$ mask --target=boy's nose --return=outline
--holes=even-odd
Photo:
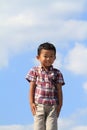
[[[47,60],[50,60],[50,57],[48,57]]]

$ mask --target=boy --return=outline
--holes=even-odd
[[[62,106],[63,98],[62,89],[62,85],[66,84],[64,82],[64,81],[62,73],[57,69],[55,67],[54,69],[52,64],[53,64],[56,58],[56,49],[54,45],[50,43],[47,42],[40,45],[39,46],[37,52],[37,57],[36,57],[39,61],[40,62],[40,66],[34,67],[30,70],[26,76],[26,79],[29,81],[30,85],[30,90],[29,94],[30,94],[29,98],[31,110],[33,115],[34,115],[34,130],[57,130],[57,119],[59,115]]]

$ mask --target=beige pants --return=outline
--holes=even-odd
[[[34,119],[34,130],[57,130],[57,118],[56,109],[56,105],[51,106],[39,104],[37,106],[36,116],[35,114]]]

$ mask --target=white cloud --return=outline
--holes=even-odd
[[[6,49],[0,46],[0,68],[7,66],[8,66],[8,53],[5,52],[8,50],[4,50]]]
[[[87,92],[87,83],[86,81],[83,85],[84,91]]]
[[[66,119],[59,119],[58,123],[59,129],[64,130],[68,130],[66,129],[70,130],[71,130],[71,129],[74,125],[74,124],[73,120],[65,118]]]
[[[8,125],[6,126],[0,126],[0,130],[33,130],[33,125]]]
[[[87,108],[79,109],[81,108],[78,109],[72,114],[70,116],[66,118],[59,118],[58,124],[59,122],[58,126],[59,124],[59,129],[64,130],[86,130],[87,128],[87,122],[86,124],[87,120],[87,117],[86,119],[87,115]]]
[[[73,130],[87,130],[87,126],[77,126],[77,127],[70,129]]]
[[[85,6],[86,0],[81,1],[83,0],[77,1],[79,0],[73,1],[66,0],[56,1],[50,1],[39,2],[33,1],[31,2],[27,0],[23,1],[19,0],[20,1],[15,0],[13,3],[11,0],[7,1],[2,1],[0,4],[0,51],[1,56],[0,57],[0,68],[1,68],[8,65],[10,56],[21,52],[32,44],[35,46],[34,43],[37,43],[37,45],[39,41],[43,42],[45,38],[45,40],[49,41],[49,38],[51,42],[52,41],[58,43],[58,42],[62,44],[67,43],[73,40],[74,41],[82,41],[86,39],[87,29],[87,21],[78,20],[74,19],[75,14],[77,16],[85,11],[86,7]],[[66,20],[63,19],[67,18],[66,19]],[[21,6],[20,4],[21,2]]]
[[[8,19],[4,24],[6,27],[6,25],[8,26],[12,26],[16,25],[14,26],[19,28],[20,25],[20,27],[24,26],[22,27],[26,26],[24,27],[28,26],[26,27],[31,26],[35,23],[34,17],[33,17],[31,12],[24,12],[26,13],[19,14],[15,16],[13,16],[9,18]]]
[[[86,119],[87,115],[87,108],[83,108],[85,109],[79,109],[77,110],[72,114],[68,117],[64,118],[59,118],[58,121],[58,129],[65,130],[86,130],[87,128],[87,117]],[[31,125],[14,125],[0,126],[0,130],[33,130],[33,124]]]
[[[61,38],[62,40],[62,38],[66,41],[82,41],[86,39],[87,29],[87,22],[86,21],[82,21],[78,20],[80,21],[76,20],[69,20],[67,21],[63,21],[65,22],[61,21],[63,22],[60,29],[60,35],[59,35]]]
[[[66,66],[65,64],[66,68],[74,73],[79,74],[86,74],[87,76],[87,49],[84,45],[77,43],[74,48],[70,50],[65,60],[66,64]]]
[[[78,1],[73,1],[65,0],[61,1],[63,0],[59,1],[57,1],[52,4],[52,6],[55,12],[56,12],[57,10],[59,15],[61,11],[61,15],[62,13],[64,18],[64,14],[69,14],[66,16],[69,16],[75,14],[76,15],[78,13],[82,12],[84,9],[84,2],[80,1],[79,0],[79,4]],[[78,7],[78,8],[77,9],[77,7]]]
[[[87,130],[87,126],[72,126],[73,120],[72,123],[68,120],[60,120],[59,123],[59,129],[64,130],[68,130],[66,129],[71,130]],[[26,126],[20,125],[11,125],[7,126],[0,126],[0,130],[26,130],[24,129],[29,130],[33,130],[33,126],[28,126],[24,125]]]
[[[62,56],[58,51],[56,54],[56,58],[53,65],[57,68],[59,68],[59,70],[62,66]]]

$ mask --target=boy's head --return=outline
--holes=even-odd
[[[43,48],[45,50],[50,50],[54,51],[55,56],[56,54],[56,49],[54,45],[48,42],[46,42],[44,43],[39,45],[37,52],[38,55],[40,55],[40,54]]]
[[[40,45],[39,46],[37,52],[37,58],[40,62],[42,66],[46,68],[47,66],[47,68],[52,65],[54,61],[56,58],[56,49],[54,45],[50,43],[46,42],[47,43],[44,43]]]

